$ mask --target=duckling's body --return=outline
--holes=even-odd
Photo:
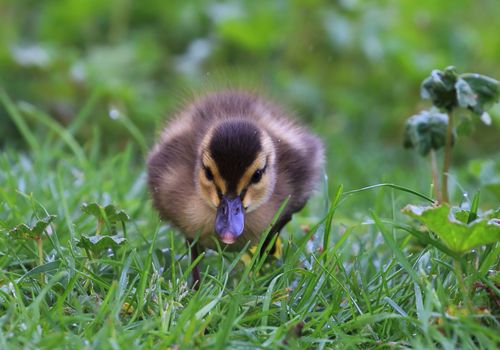
[[[267,230],[281,204],[290,196],[287,204],[270,233],[276,235],[291,218],[292,214],[304,207],[320,176],[323,162],[323,146],[319,139],[290,119],[279,107],[256,95],[239,91],[226,91],[208,95],[197,100],[182,110],[167,126],[148,158],[148,181],[154,204],[162,219],[169,221],[181,230],[190,241],[199,236],[199,243],[208,248],[215,248],[217,239],[229,250],[240,250],[249,240],[252,246],[258,243],[261,235]]]

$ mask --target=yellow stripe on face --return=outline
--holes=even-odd
[[[221,191],[224,195],[227,191],[227,187],[226,183],[222,177],[215,162],[209,155],[207,151],[203,151],[203,166],[209,168],[212,173],[214,178],[213,181],[216,185]]]
[[[217,207],[219,204],[219,197],[217,193],[216,185],[224,195],[227,191],[227,185],[220,173],[219,170],[208,149],[208,145],[213,133],[214,128],[211,128],[207,133],[203,140],[201,145],[202,165],[210,169],[213,175],[213,182],[216,186],[210,186],[210,191],[213,191],[215,193],[211,193],[211,196],[214,200],[217,199],[216,203],[214,203]],[[203,169],[199,170],[203,172]],[[200,175],[204,177],[204,174]]]
[[[252,177],[256,170],[264,168],[266,164],[266,157],[265,155],[262,151],[258,156],[256,160],[250,165],[245,172],[238,183],[237,189],[237,193],[241,193],[250,183]]]
[[[238,193],[241,193],[250,183],[252,177],[256,170],[265,168],[268,162],[274,163],[274,147],[273,142],[267,133],[263,131],[260,138],[260,142],[262,146],[262,151],[258,155],[254,161],[247,169],[239,181],[237,189]]]

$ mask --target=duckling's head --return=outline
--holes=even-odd
[[[275,160],[276,156],[274,144],[267,132],[248,120],[229,119],[221,122],[208,131],[204,138],[199,151],[199,159],[196,170],[196,176],[197,188],[202,198],[214,209],[215,221],[215,230],[221,241],[227,244],[232,244],[243,233],[246,214],[256,209],[267,201],[273,192],[276,180]]]

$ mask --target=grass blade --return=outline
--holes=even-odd
[[[36,153],[40,149],[40,145],[23,118],[20,113],[18,109],[2,87],[0,87],[0,101],[4,106],[12,120],[25,140],[28,144],[31,149]]]
[[[481,192],[477,192],[474,197],[470,209],[468,218],[467,223],[471,223],[472,221],[476,220],[478,216],[477,214],[479,205],[480,193]]]
[[[36,119],[37,122],[46,126],[59,136],[73,153],[77,157],[79,164],[86,164],[87,160],[85,154],[82,149],[78,143],[69,132],[51,117],[43,112],[39,110],[34,106],[30,104],[25,102],[21,102],[19,106],[20,110]]]
[[[369,186],[354,190],[344,192],[344,196],[346,197],[351,195],[357,193],[373,189],[375,189],[383,187],[387,187],[412,194],[431,203],[432,203],[436,202],[431,198],[414,190],[398,185],[390,183],[381,183],[383,184],[378,184]]]
[[[410,263],[407,259],[398,245],[397,245],[392,236],[387,230],[384,226],[379,217],[372,211],[372,216],[376,225],[380,231],[385,241],[390,248],[393,252],[399,262],[405,269],[411,277],[413,281],[418,283],[418,276]]]

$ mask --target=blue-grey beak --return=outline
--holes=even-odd
[[[243,233],[244,225],[244,212],[242,203],[240,197],[230,198],[226,196],[223,196],[217,210],[215,224],[215,231],[219,236],[221,241],[226,244],[233,244],[239,236]]]

